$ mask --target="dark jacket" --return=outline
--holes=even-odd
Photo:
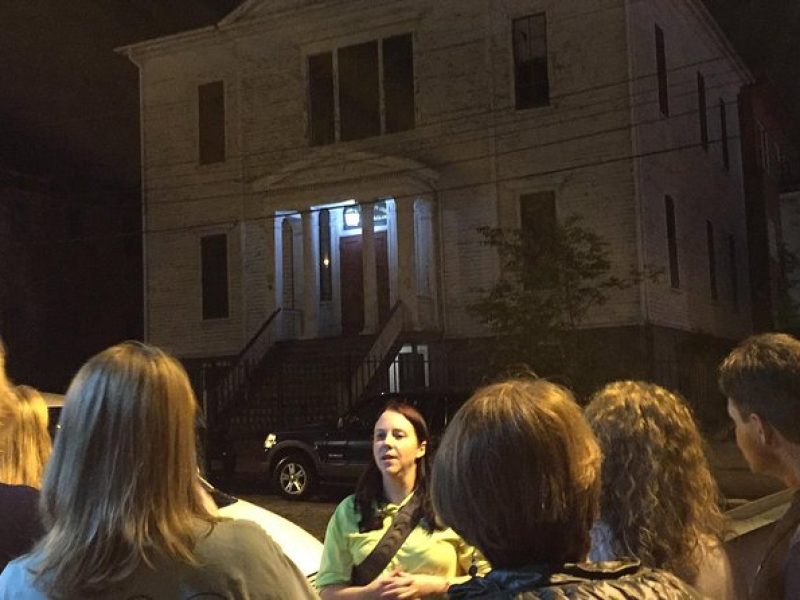
[[[790,507],[784,515],[775,525],[767,545],[767,549],[756,574],[750,596],[751,600],[767,600],[796,599],[800,593],[800,543],[797,538],[800,525],[800,491],[794,494]]]
[[[44,533],[38,511],[38,503],[39,493],[36,489],[22,485],[9,485],[0,483],[0,573],[10,560],[30,551],[34,543]]]
[[[596,600],[606,598],[617,600],[696,600],[704,598],[687,584],[668,572],[642,567],[638,561],[615,562],[556,565],[538,565],[521,569],[505,570],[495,569],[484,578],[476,577],[463,584],[451,586],[447,592],[452,600],[583,600]]]

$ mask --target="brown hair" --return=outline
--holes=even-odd
[[[383,486],[381,473],[373,459],[369,463],[357,484],[354,504],[360,516],[359,528],[362,533],[368,531],[379,529],[383,526],[383,520],[379,505],[384,499]],[[429,531],[442,527],[437,522],[431,503],[429,489],[429,476],[430,468],[429,447],[427,452],[417,460],[415,488],[415,494],[422,497],[422,519],[421,524]],[[430,446],[430,436],[427,424],[421,413],[415,408],[403,400],[390,400],[380,414],[387,411],[397,412],[406,418],[413,426],[417,439],[418,444],[426,443]]]
[[[614,550],[618,556],[635,556],[648,566],[670,570],[690,582],[696,577],[702,555],[700,546],[720,537],[724,518],[718,506],[719,494],[704,453],[700,434],[687,404],[680,396],[654,384],[637,381],[621,381],[609,384],[595,394],[586,409],[586,416],[599,441],[604,453],[602,472],[601,519],[610,528]]]
[[[43,472],[51,451],[51,441],[48,429],[48,410],[45,402],[39,391],[27,386],[17,386],[0,398],[0,482],[15,485],[25,485],[37,488],[41,486]]]
[[[719,385],[722,393],[730,399],[744,417],[751,413],[756,413],[768,422],[788,440],[796,444],[800,443],[800,341],[788,334],[770,333],[750,337],[743,341],[724,359],[719,369]]]
[[[434,462],[432,484],[432,501],[442,520],[482,552],[495,568],[512,568],[537,562],[562,563],[584,560],[590,544],[589,531],[597,513],[599,486],[600,452],[598,445],[571,393],[567,389],[545,380],[511,379],[479,389],[458,412],[445,433]]]
[[[34,574],[37,586],[54,598],[85,597],[100,593],[131,575],[142,562],[152,566],[156,556],[167,556],[196,565],[193,547],[204,523],[209,526],[217,520],[205,507],[198,482],[195,440],[196,402],[185,371],[176,360],[157,348],[136,342],[127,342],[108,349],[91,358],[77,373],[67,393],[51,461],[46,471],[40,505],[48,533],[35,549]]]

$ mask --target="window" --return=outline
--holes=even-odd
[[[548,260],[548,256],[552,253],[556,239],[557,227],[557,220],[555,198],[554,191],[524,194],[519,198],[520,210],[520,230],[525,254],[532,266]]]
[[[514,63],[515,67],[515,105],[517,109],[523,109],[549,105],[549,85],[546,22],[546,18],[544,13],[534,15],[514,19],[512,25]]]
[[[707,247],[708,262],[709,276],[710,292],[712,300],[717,300],[718,296],[717,287],[717,280],[716,263],[715,250],[714,229],[711,221],[706,221]]]
[[[292,224],[289,218],[284,217],[282,223],[281,239],[282,247],[283,303],[283,307],[287,309],[293,309],[295,304],[294,263],[294,240]]]
[[[730,161],[728,141],[727,122],[726,106],[724,100],[720,98],[719,102],[720,120],[721,141],[723,164],[724,168],[726,171],[730,169]]]
[[[318,145],[333,143],[335,138],[333,61],[331,52],[320,54],[308,57],[309,94],[309,104],[311,131],[311,144]]]
[[[739,305],[738,280],[738,272],[737,255],[735,239],[733,235],[729,235],[728,242],[730,274],[731,296],[734,308],[738,309]]]
[[[344,141],[361,139],[386,133],[392,133],[414,128],[415,122],[413,59],[413,39],[411,33],[344,47],[335,51],[308,56],[310,140],[312,145],[330,144],[338,140]]]
[[[201,265],[202,287],[202,319],[210,319],[225,318],[229,316],[228,286],[227,237],[225,233],[201,237]]]
[[[668,85],[666,61],[665,44],[663,30],[657,25],[655,25],[655,37],[658,89],[659,105],[661,113],[665,116],[669,116],[669,106]]]
[[[318,219],[319,245],[320,293],[320,301],[332,301],[332,264],[331,241],[330,213],[328,209],[319,210]]]
[[[198,86],[198,140],[199,164],[208,164],[225,161],[225,119],[224,86],[222,81],[216,81]]]
[[[674,203],[673,199],[669,196],[665,196],[665,210],[668,248],[670,283],[672,288],[679,288],[680,284],[680,280],[677,245],[676,226]]]
[[[707,151],[709,143],[707,116],[706,91],[704,78],[702,74],[698,72],[697,77],[698,103],[698,108],[700,132],[701,144],[703,149]]]

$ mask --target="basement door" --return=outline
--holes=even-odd
[[[363,268],[362,262],[363,248],[361,235],[340,237],[340,276],[342,327],[342,335],[359,335],[363,329],[364,323]],[[378,310],[379,324],[384,323],[389,313],[389,278],[387,236],[385,231],[375,232]]]

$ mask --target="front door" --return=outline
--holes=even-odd
[[[361,235],[340,237],[340,258],[341,262],[340,275],[342,330],[342,335],[356,335],[360,334],[364,326],[363,265],[362,260],[363,248]],[[383,323],[389,315],[389,284],[388,251],[386,231],[375,232],[377,288],[379,323]]]

